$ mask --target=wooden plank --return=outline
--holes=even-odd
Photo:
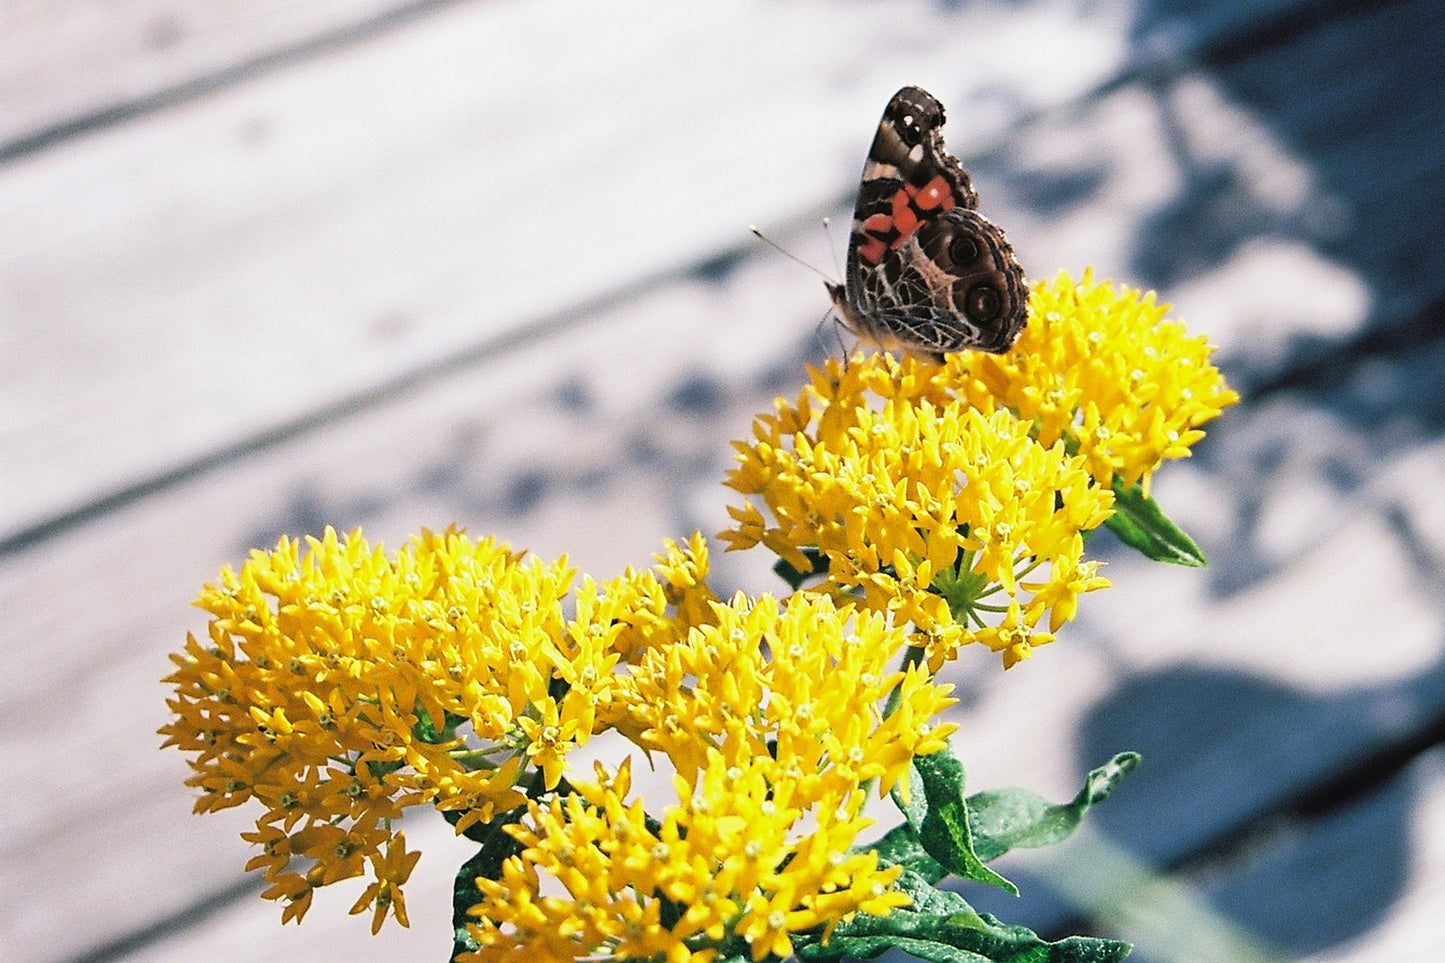
[[[1357,893],[1364,909],[1372,914],[1370,925],[1311,955],[1311,963],[1368,963],[1375,960],[1426,960],[1438,956],[1445,943],[1439,908],[1445,896],[1445,761],[1438,750],[1422,757],[1403,781],[1404,806],[1385,813],[1389,820],[1386,828],[1399,831],[1398,849],[1386,853],[1393,863],[1404,862],[1411,870],[1403,881],[1387,865],[1383,891]],[[1359,875],[1360,882],[1368,885],[1381,876],[1368,871],[1377,854],[1367,851],[1361,853],[1366,871]],[[1398,792],[1392,800],[1383,792],[1373,815],[1386,805],[1401,803]],[[1380,827],[1372,826],[1363,836],[1378,840]],[[1355,853],[1353,842],[1342,841]],[[1336,854],[1321,853],[1328,860]],[[1409,852],[1402,860],[1400,850]]]
[[[4,429],[8,449],[24,452],[0,479],[3,531],[15,531],[344,397],[348,387],[375,383],[393,363],[416,366],[473,343],[478,332],[503,331],[650,271],[709,255],[737,235],[736,197],[761,198],[750,214],[761,221],[847,195],[862,138],[830,119],[846,108],[817,90],[797,89],[798,113],[768,107],[774,88],[750,87],[756,100],[718,106],[715,122],[659,138],[650,161],[633,176],[580,186],[630,143],[644,118],[588,124],[592,104],[556,91],[558,134],[583,129],[569,165],[554,147],[539,178],[577,184],[593,216],[577,225],[572,191],[551,198],[557,210],[521,214],[511,175],[490,144],[530,139],[521,133],[451,142],[507,96],[505,85],[462,98],[444,97],[445,69],[415,80],[410,97],[381,98],[376,78],[397,75],[379,66],[404,55],[439,64],[458,63],[460,45],[518,25],[496,20],[457,22],[443,16],[447,38],[417,27],[324,70],[301,71],[99,138],[49,157],[41,165],[13,165],[0,192],[30,249],[16,253],[6,283],[8,316],[24,319],[7,333],[12,420]],[[1057,216],[1018,216],[1000,191],[991,202],[1036,265],[1094,263],[1128,277],[1131,236],[1100,237],[1099,210],[1124,205],[1104,223],[1123,225],[1163,199],[1172,161],[1154,150],[1136,151],[1142,118],[1156,147],[1168,142],[1162,105],[1132,91],[1133,108],[1105,107],[1123,122],[1103,138],[1087,123],[1074,125],[1077,152],[1037,144],[1043,134],[1010,143],[1010,155],[1111,168],[1097,200]],[[1323,266],[1294,286],[1244,284],[1243,299],[1273,292],[1290,308],[1291,330],[1318,333],[1357,323],[1367,297],[1346,273]],[[1299,180],[1298,161],[1251,138],[1223,137],[1213,142],[1262,155],[1251,175]],[[616,228],[644,195],[690,216],[648,222],[619,246]],[[1308,252],[1285,242],[1239,250],[1225,270],[1268,273],[1283,253]],[[984,113],[978,73],[934,86],[961,91],[954,117]],[[986,23],[1005,51],[1039,56],[1036,36]],[[630,106],[643,82],[623,73],[601,99]],[[485,237],[496,220],[524,225],[516,243],[500,246]],[[709,197],[699,197],[688,157],[709,156]],[[877,91],[851,93],[846,109],[860,116],[876,114]],[[1054,102],[1079,86],[1028,92],[1024,107]],[[549,250],[569,271],[537,275],[536,250]],[[416,124],[410,101],[441,104],[435,124]],[[807,124],[827,134],[830,147],[798,143],[797,129]],[[774,167],[753,160],[758,142],[771,144]],[[656,41],[676,50],[685,21]],[[1215,103],[1205,106],[1234,123],[1250,119]],[[735,34],[714,30],[720,59]],[[1073,69],[1094,77],[1111,59]],[[1071,26],[1061,21],[1034,25],[1037,34]],[[352,167],[339,192],[327,178]],[[796,41],[818,26],[810,22],[787,36]],[[1194,105],[1191,126],[1211,116]],[[246,143],[265,126],[267,144]]]
[[[979,897],[979,908],[1048,932],[1113,925],[1117,936],[1139,940],[1146,959],[1243,960],[1245,955],[1207,943],[1222,925],[1271,958],[1387,959],[1379,945],[1445,946],[1439,914],[1421,912],[1422,901],[1445,885],[1439,860],[1417,854],[1439,803],[1438,752],[1414,756],[1436,741],[1445,687],[1439,660],[1445,632],[1445,520],[1435,496],[1445,485],[1445,440],[1405,434],[1385,440],[1365,421],[1331,416],[1358,387],[1348,383],[1316,396],[1293,396],[1230,415],[1214,428],[1197,462],[1169,468],[1155,490],[1162,504],[1206,546],[1212,565],[1205,573],[1147,565],[1102,546],[1115,587],[1085,600],[1082,626],[1109,669],[1103,682],[1097,674],[1064,672],[1040,727],[1025,693],[1014,692],[1013,712],[991,715],[1031,719],[1031,729],[1076,732],[1076,766],[1091,765],[1126,747],[1143,752],[1143,767],[1089,821],[1148,872],[1178,866],[1179,874],[1158,884],[1188,889],[1198,920],[1157,917],[1162,892],[1147,888],[1110,901],[1085,885],[1107,854],[1025,854],[998,867],[1027,891],[1025,901]],[[992,783],[988,753],[971,771],[977,785]],[[1421,404],[1437,404],[1442,390],[1435,384]],[[1065,897],[1053,886],[1072,879]],[[997,739],[1017,739],[1014,727]]]
[[[1308,238],[1331,259],[1348,266],[1375,292],[1377,320],[1395,326],[1417,316],[1445,293],[1445,254],[1433,237],[1433,225],[1445,205],[1445,103],[1433,93],[1445,86],[1445,59],[1439,57],[1445,26],[1439,5],[1428,0],[1405,0],[1382,5],[1328,4],[1321,12],[1335,14],[1309,21],[1268,47],[1250,48],[1248,57],[1221,55],[1223,62],[1210,73],[1222,91],[1242,107],[1267,119],[1280,144],[1310,161],[1313,175],[1308,202],[1291,225],[1295,234]]]
[[[749,220],[770,225],[850,195],[878,112],[901,72],[947,96],[963,118],[995,83],[1017,85],[1012,110],[1064,100],[1113,68],[1116,46],[1084,44],[1080,36],[1105,36],[1103,26],[1056,9],[1022,21],[993,10],[976,21],[996,37],[982,56],[928,4],[916,4],[917,22],[877,8],[839,19],[824,5],[731,4],[721,11],[555,2],[456,7],[364,43],[0,168],[0,212],[15,243],[0,266],[0,311],[9,319],[0,348],[0,444],[13,453],[0,474],[0,532],[13,532],[340,400],[371,386],[641,279],[736,246]],[[1045,57],[1071,65],[1068,82],[1038,83],[1036,67]],[[977,145],[978,133],[964,125],[952,133],[959,151]]]
[[[245,79],[254,71],[287,56],[304,56],[308,51],[385,26],[408,12],[418,12],[435,4],[389,0],[327,1],[299,4],[278,0],[185,3],[174,0],[29,0],[0,8],[0,157],[37,148],[96,123],[111,122],[139,111],[161,108],[174,99]]]

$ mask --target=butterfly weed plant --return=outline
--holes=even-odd
[[[458,530],[423,531],[395,553],[334,532],[256,552],[200,592],[209,628],[174,655],[165,743],[188,753],[199,813],[247,804],[260,814],[246,838],[284,922],[304,918],[318,889],[359,876],[366,886],[350,912],[408,925],[403,889],[418,858],[398,826],[408,808],[432,806],[478,848],[455,877],[453,959],[822,960],[875,956],[891,947],[930,960],[1104,961],[1125,957],[1128,944],[1079,936],[1053,942],[970,908],[967,883],[1017,890],[986,864],[1013,847],[1057,842],[1139,762],[1126,752],[1089,773],[1077,798],[1056,806],[1021,788],[968,795],[944,712],[954,701],[936,676],[966,645],[986,645],[1009,669],[1055,639],[1075,616],[1082,596],[1109,586],[1086,551],[1089,534],[1102,526],[1155,560],[1202,566],[1202,553],[1149,496],[1149,480],[1164,461],[1188,455],[1204,424],[1237,399],[1210,361],[1210,349],[1152,299],[1087,274],[1034,284],[1026,330],[1007,354],[959,352],[940,361],[881,353],[823,365],[792,402],[781,398],[738,449],[727,485],[743,496],[721,538],[728,549],[772,552],[787,590],[720,599],[709,586],[709,548],[700,534],[665,545],[652,566],[603,581]],[[638,750],[615,763],[572,766],[572,753],[609,731]],[[671,776],[668,798],[645,802],[631,785],[636,755]],[[863,844],[865,800],[876,795],[897,803],[898,824]]]

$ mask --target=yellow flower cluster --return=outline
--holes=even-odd
[[[952,702],[947,687],[934,686],[922,669],[889,670],[889,662],[905,646],[906,636],[875,614],[838,607],[826,596],[797,596],[787,606],[766,594],[750,603],[739,595],[728,606],[715,605],[716,621],[674,645],[651,650],[618,684],[616,727],[644,750],[665,752],[679,776],[691,786],[705,763],[706,750],[718,749],[727,765],[739,765],[756,756],[787,760],[801,768],[789,777],[804,782],[809,794],[851,792],[864,781],[878,779],[882,794],[892,788],[913,757],[938,751],[952,726],[930,729],[929,720]],[[891,714],[879,719],[873,708],[890,698]]]
[[[1066,275],[1034,287],[1029,325],[1010,353],[1000,356],[962,351],[943,363],[876,353],[843,365],[830,361],[792,405],[779,399],[775,413],[755,420],[752,443],[740,443],[728,486],[761,500],[768,514],[750,501],[730,509],[736,527],[719,535],[735,550],[762,544],[800,573],[822,572],[824,589],[914,625],[915,643],[926,647],[929,666],[937,671],[964,643],[981,643],[1001,653],[1006,668],[1027,657],[1076,613],[1079,595],[1109,584],[1083,556],[1083,533],[1102,524],[1112,512],[1114,473],[1130,484],[1147,477],[1163,458],[1186,455],[1205,422],[1237,398],[1208,361],[1209,348],[1174,322],[1161,322],[1163,308],[1127,289],[1094,283],[1090,275],[1076,283]]]
[[[1036,425],[1036,437],[1046,446],[1064,438],[1070,449],[1084,456],[1090,473],[1101,486],[1109,487],[1117,474],[1127,488],[1142,481],[1146,495],[1152,473],[1165,459],[1182,458],[1203,435],[1200,426],[1240,399],[1210,360],[1212,349],[1203,336],[1190,336],[1181,321],[1166,319],[1168,305],[1156,302],[1155,295],[1095,280],[1088,270],[1078,282],[1065,273],[1033,286],[1029,322],[1011,351],[1002,356],[967,352],[950,357],[950,373],[973,405],[986,409],[999,404]]]
[[[664,752],[674,764],[676,801],[658,823],[649,822],[640,801],[630,799],[630,762],[611,775],[599,764],[597,783],[574,785],[576,795],[531,805],[528,820],[510,829],[525,850],[505,863],[500,880],[477,880],[485,899],[471,911],[482,920],[471,929],[482,949],[459,959],[478,962],[510,958],[711,960],[731,940],[744,942],[753,959],[792,955],[791,933],[830,928],[857,911],[881,914],[909,899],[889,888],[900,868],[880,869],[875,852],[848,852],[870,821],[861,812],[870,780],[883,792],[903,775],[913,755],[939,751],[953,726],[930,727],[927,721],[953,701],[918,668],[890,672],[888,666],[907,640],[877,615],[838,610],[826,596],[797,596],[785,607],[766,596],[753,603],[740,596],[715,608],[717,620],[678,644],[651,650],[621,684],[628,690],[626,727],[643,747]],[[564,889],[566,895],[544,895],[544,874]],[[897,708],[885,718],[879,710],[885,696]]]
[[[589,740],[612,697],[616,665],[686,635],[693,622],[710,618],[706,549],[700,535],[685,547],[670,544],[654,571],[629,572],[602,586],[587,578],[578,586],[565,558],[551,563],[519,556],[490,540],[474,541],[456,532],[424,533],[392,557],[355,534],[342,538],[329,528],[322,539],[282,540],[274,552],[255,552],[239,571],[223,570],[218,584],[206,586],[197,604],[210,613],[209,646],[191,636],[166,681],[175,687],[165,744],[193,753],[191,784],[202,791],[195,810],[210,812],[256,799],[267,808],[249,839],[264,849],[248,868],[265,868],[269,898],[286,900],[283,919],[301,919],[316,887],[363,874],[369,862],[376,883],[353,912],[375,907],[377,928],[389,910],[405,925],[400,889],[416,860],[390,825],[406,807],[427,803],[460,813],[458,832],[524,803],[523,764],[540,774],[540,789],[558,785],[567,752]]]
[[[365,875],[370,882],[352,912],[370,912],[375,933],[389,916],[408,924],[403,889],[418,858],[394,825],[408,807],[429,804],[448,814],[459,833],[487,824],[483,856],[506,858],[496,878],[479,878],[470,927],[477,963],[507,956],[551,959],[757,959],[791,956],[797,941],[812,942],[855,913],[886,913],[909,898],[892,887],[899,868],[879,868],[877,853],[852,847],[869,822],[862,805],[903,781],[914,757],[941,751],[951,727],[934,721],[950,703],[949,688],[930,681],[966,642],[1000,652],[1006,668],[1031,654],[1076,614],[1079,596],[1109,583],[1083,558],[1084,536],[1114,510],[1113,482],[1145,484],[1163,459],[1186,456],[1202,424],[1236,399],[1212,365],[1203,339],[1191,338],[1148,295],[1065,276],[1035,286],[1029,327],[1007,356],[959,353],[942,362],[883,354],[828,364],[794,402],[758,419],[727,484],[758,501],[730,509],[736,525],[722,536],[732,549],[763,545],[819,584],[784,601],[740,596],[720,602],[708,586],[708,553],[700,534],[684,545],[669,543],[652,568],[600,583],[573,570],[565,557],[549,563],[455,531],[424,532],[394,554],[328,529],[320,539],[286,540],[205,587],[196,603],[211,615],[206,639],[189,638],[168,679],[172,719],[160,732],[189,755],[199,812],[256,802],[264,809],[246,838],[261,849],[246,868],[262,870],[285,921],[301,920],[317,888]],[[674,773],[672,795],[659,820],[632,794],[630,759],[573,784],[566,777],[570,754],[608,730]]]
[[[699,535],[686,546],[670,545],[653,569],[600,584],[574,574],[564,559],[548,564],[454,532],[425,533],[394,555],[330,530],[320,539],[282,542],[204,589],[198,603],[211,614],[209,646],[192,637],[176,662],[166,743],[191,753],[200,812],[259,801],[265,808],[247,839],[262,848],[247,868],[265,870],[268,898],[284,901],[283,920],[302,919],[320,886],[367,874],[371,882],[351,912],[373,911],[373,932],[390,916],[407,924],[403,888],[417,859],[393,824],[408,807],[426,803],[455,813],[458,832],[526,804],[530,816],[510,829],[527,848],[495,883],[479,879],[479,960],[518,946],[564,958],[603,953],[684,958],[689,950],[745,943],[758,956],[787,953],[791,933],[832,926],[857,910],[883,911],[908,899],[887,888],[897,873],[848,850],[868,821],[860,812],[869,785],[884,793],[902,777],[914,755],[939,751],[952,727],[933,721],[954,700],[920,668],[889,669],[908,639],[877,614],[838,608],[828,596],[717,602],[706,585],[707,553]],[[673,763],[678,799],[659,824],[647,822],[639,802],[628,800],[628,773],[574,791],[562,780],[569,753],[609,728]],[[535,884],[543,873],[562,881],[573,898],[542,897]],[[672,903],[690,908],[673,920]]]
[[[752,502],[730,510],[738,526],[720,536],[736,549],[762,543],[802,573],[814,567],[806,551],[816,552],[825,563],[826,589],[838,595],[860,595],[864,606],[913,624],[935,672],[965,642],[987,643],[1010,666],[1053,637],[1036,627],[1050,611],[1054,627],[1072,612],[1078,593],[1105,585],[1091,562],[1082,562],[1082,532],[1102,524],[1111,510],[1113,493],[1092,484],[1081,457],[1069,454],[1061,442],[1045,448],[1030,436],[1030,425],[1002,409],[985,412],[948,393],[945,368],[924,360],[875,355],[842,366],[830,362],[792,406],[779,403],[777,414],[756,420],[754,444],[742,446],[727,484],[744,494],[761,496],[775,522],[771,526]],[[1043,582],[1026,581],[1042,571]]]

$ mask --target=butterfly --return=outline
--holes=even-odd
[[[1024,275],[1002,230],[977,212],[977,195],[959,161],[945,151],[941,131],[946,116],[941,102],[919,87],[900,89],[886,106],[865,164],[858,193],[848,251],[846,285],[826,283],[840,323],[860,339],[882,347],[941,359],[944,354],[968,348],[1002,354],[1015,342],[1027,319],[1028,291]]]

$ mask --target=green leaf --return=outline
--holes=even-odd
[[[903,865],[906,871],[917,874],[930,883],[936,882],[948,874],[940,864],[929,855],[912,826],[905,822],[891,830],[873,844],[854,848],[872,850],[878,854],[881,866]]]
[[[987,862],[1016,847],[1033,848],[1057,843],[1072,834],[1089,808],[1107,798],[1120,781],[1136,769],[1142,759],[1137,753],[1127,752],[1116,755],[1107,763],[1089,772],[1082,788],[1072,801],[1059,805],[1052,804],[1031,791],[1013,788],[980,792],[968,797],[969,817],[973,835],[973,846],[978,858]]]
[[[413,727],[413,734],[418,740],[428,744],[440,744],[455,738],[455,729],[462,723],[468,721],[467,717],[444,713],[442,726],[438,728],[429,713],[419,710],[417,723]]]
[[[1152,560],[1192,567],[1204,567],[1208,561],[1193,540],[1168,518],[1152,498],[1143,494],[1141,484],[1125,489],[1121,477],[1115,476],[1112,487],[1115,494],[1115,511],[1105,523],[1124,543],[1134,548]]]
[[[454,881],[453,910],[454,944],[451,959],[464,952],[473,952],[479,947],[469,934],[466,925],[472,918],[467,911],[483,899],[475,881],[479,877],[495,880],[501,879],[502,866],[506,859],[521,852],[523,846],[506,832],[504,827],[519,820],[526,811],[526,807],[519,807],[495,818],[490,822],[469,827],[465,834],[469,838],[482,843],[481,848],[460,867]],[[454,826],[460,817],[461,813],[448,811],[443,814]]]
[[[913,902],[905,911],[919,914],[949,917],[959,921],[980,920],[977,913],[961,894],[937,886],[924,875],[912,870],[905,869],[893,887],[909,895]]]
[[[1025,927],[1005,924],[990,915],[976,913],[958,894],[935,888],[915,874],[904,871],[898,887],[914,897],[914,906],[879,917],[860,914],[838,925],[825,943],[818,934],[794,941],[795,956],[808,963],[831,963],[846,957],[869,959],[896,948],[920,959],[949,963],[1108,963],[1125,958],[1132,947],[1116,941],[1072,937],[1050,944]]]
[[[835,933],[827,943],[795,947],[797,958],[809,962],[838,960],[843,958],[870,959],[892,949],[900,950],[916,958],[944,963],[1107,963],[1124,959],[1133,947],[1123,942],[1083,937],[1072,937],[1050,944],[1022,927],[1004,929],[1002,924],[998,924],[1002,932],[986,933],[925,917],[908,927],[919,933],[843,934]]]
[[[915,757],[908,773],[908,800],[904,800],[901,785],[894,788],[892,795],[922,847],[945,871],[963,878],[997,886],[1015,895],[1019,892],[1011,882],[986,867],[974,852],[969,821],[968,805],[964,796],[964,769],[949,747],[931,755]]]
[[[785,560],[780,558],[773,566],[773,571],[786,582],[792,590],[797,591],[805,581],[827,574],[829,566],[828,557],[815,547],[805,546],[799,550],[812,564],[812,568],[806,572],[801,571]]]

